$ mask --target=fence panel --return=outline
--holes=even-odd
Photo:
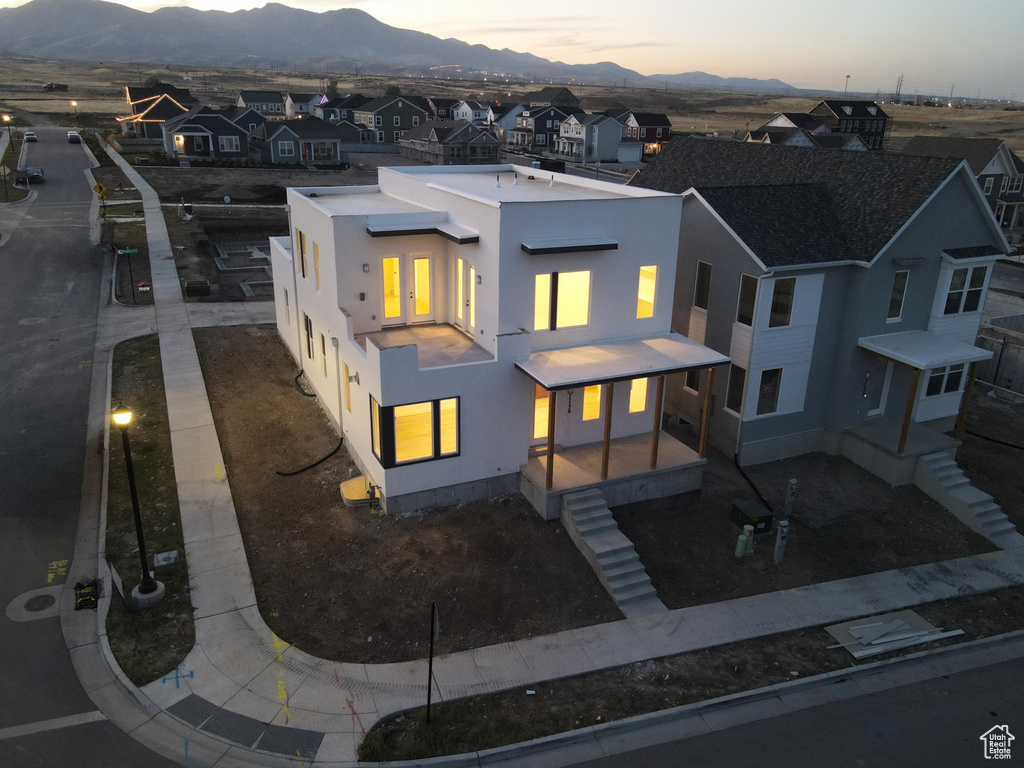
[[[994,356],[989,360],[980,363],[977,376],[978,380],[1015,392],[1024,394],[1024,346],[1002,339],[987,336],[979,335],[976,342],[979,347],[992,351]]]

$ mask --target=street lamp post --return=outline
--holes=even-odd
[[[137,607],[142,608],[152,606],[161,600],[165,593],[164,585],[153,578],[150,572],[143,534],[139,504],[128,435],[128,427],[132,418],[132,411],[119,405],[111,411],[111,417],[120,430],[122,438],[125,460],[138,543],[142,575],[142,582],[132,590],[132,596]]]
[[[11,125],[11,116],[5,113],[2,118],[8,129],[9,141],[9,146],[13,148],[13,139]],[[7,178],[8,174],[4,173],[4,180],[5,202],[9,202],[9,191]],[[0,155],[0,160],[2,160],[2,155]]]
[[[77,101],[73,100],[70,104],[74,107],[75,113],[75,124],[76,128],[79,127],[79,123],[77,107],[78,105]]]

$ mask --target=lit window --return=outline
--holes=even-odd
[[[960,391],[963,381],[964,363],[952,366],[934,369],[929,376],[925,394],[927,397]]]
[[[370,398],[371,404],[371,432],[372,448],[373,452],[378,459],[382,459],[381,446],[381,431],[380,427],[381,423],[380,407],[376,400],[371,396]]]
[[[629,404],[629,413],[643,412],[646,408],[648,378],[638,378],[632,380],[631,385]]]
[[[892,320],[897,320],[901,318],[902,310],[908,279],[909,271],[904,270],[895,272],[893,285],[887,315],[887,319]]]
[[[395,449],[395,462],[399,463],[427,458],[433,455],[433,422],[431,401],[394,407]]]
[[[319,335],[321,356],[320,354],[321,370],[322,374],[325,378],[328,374],[327,353],[326,341],[325,336],[321,333]]]
[[[709,299],[712,270],[712,266],[707,263],[698,261],[697,265],[695,290],[693,304],[695,306],[707,310],[709,305]]]
[[[535,387],[534,408],[534,420],[533,435],[534,439],[541,439],[546,437],[548,428],[549,392],[536,383]]]
[[[419,316],[430,314],[430,257],[414,258],[414,292],[415,314]]]
[[[440,455],[444,456],[458,453],[458,398],[449,398],[439,401],[440,425]]]
[[[741,282],[738,307],[737,311],[736,322],[743,325],[752,326],[758,283],[757,279],[749,275],[744,274],[741,278]]]
[[[770,369],[762,372],[760,386],[758,392],[758,397],[756,413],[759,415],[773,413],[777,411],[778,406],[779,388],[781,380],[782,369]]]
[[[945,315],[977,311],[981,304],[982,293],[987,275],[987,265],[968,268],[960,268],[953,270],[944,309]]]
[[[384,315],[385,319],[397,318],[401,317],[402,309],[400,271],[400,257],[384,257],[383,262],[383,282],[384,304]]]
[[[380,408],[371,396],[371,427],[373,435],[374,450],[385,469],[400,464],[441,458],[459,454],[459,398],[449,398]]]
[[[746,370],[736,365],[731,365],[725,407],[729,410],[737,414],[741,413],[743,398],[743,394]]]
[[[476,316],[475,312],[476,304],[475,300],[476,296],[476,275],[475,268],[472,264],[470,267],[468,296],[469,300],[469,323],[471,328],[476,328]]]
[[[657,270],[657,266],[653,265],[651,266],[644,266],[640,268],[638,292],[637,313],[637,319],[653,317]]]
[[[315,284],[317,292],[321,290],[321,283],[320,262],[318,244],[314,243],[314,264]]]
[[[790,325],[796,278],[775,279],[769,322],[769,327],[784,327]]]
[[[456,279],[457,291],[457,304],[456,309],[457,319],[461,321],[463,319],[464,287],[463,260],[460,258],[457,259]]]
[[[583,421],[593,420],[600,417],[601,405],[601,385],[592,385],[584,387]]]
[[[351,413],[351,393],[350,370],[347,363],[343,363],[344,385],[345,408],[347,412]]]
[[[587,325],[589,319],[590,271],[537,274],[535,284],[535,330],[550,330]]]

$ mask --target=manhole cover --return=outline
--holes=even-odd
[[[33,597],[26,601],[24,605],[25,610],[32,612],[36,612],[45,610],[50,607],[55,603],[55,597],[50,594],[41,594]]]

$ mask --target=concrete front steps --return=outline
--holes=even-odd
[[[561,521],[572,539],[596,572],[600,580],[627,619],[668,611],[666,607],[657,597],[648,575],[631,542],[620,530],[600,490],[592,488],[567,494],[562,498]]]
[[[940,503],[971,529],[987,538],[1002,549],[1024,547],[1024,539],[991,496],[973,487],[956,462],[954,457],[945,451],[920,456],[915,468],[914,484],[928,495]]]

